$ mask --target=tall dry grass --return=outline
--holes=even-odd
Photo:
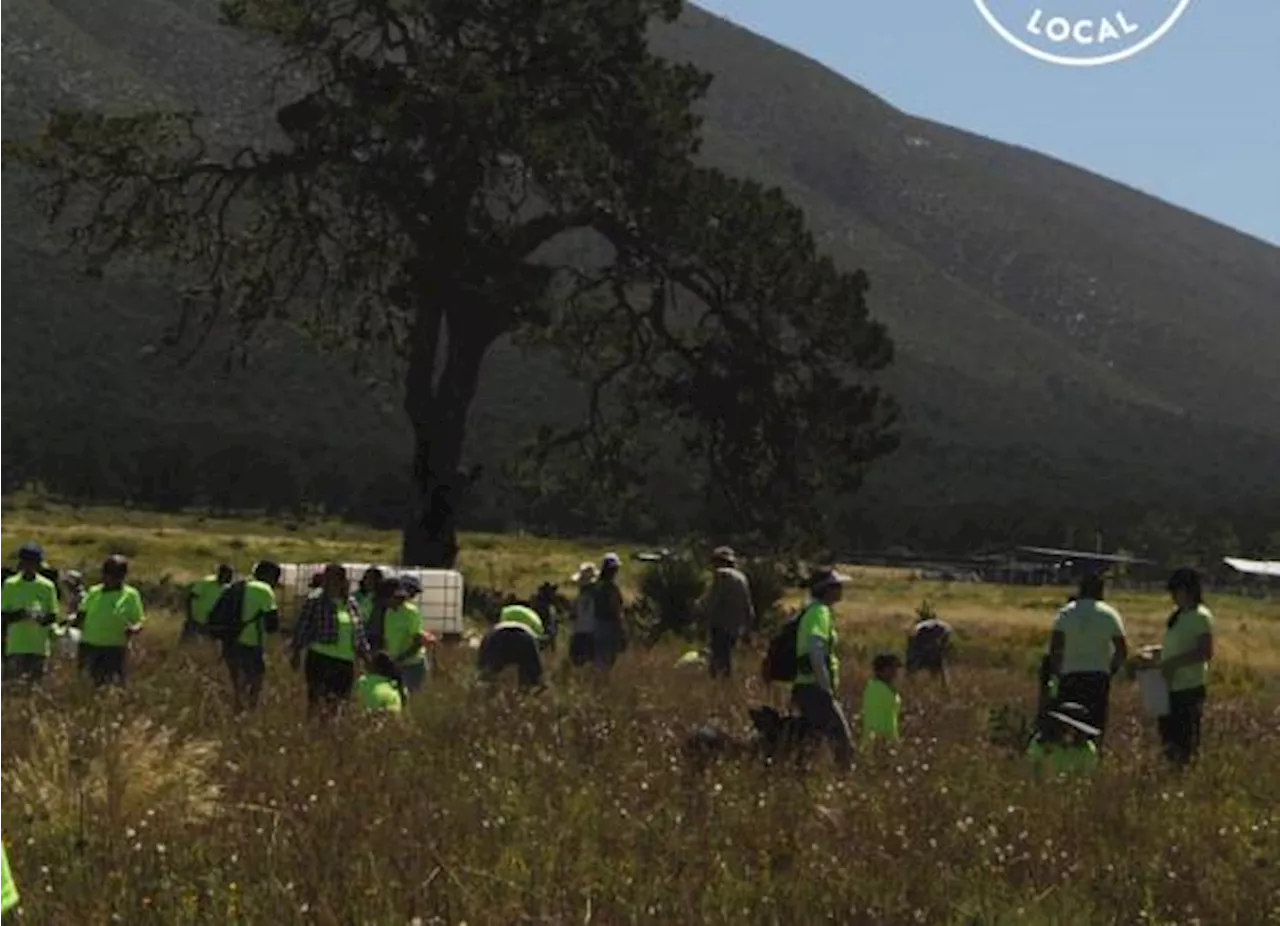
[[[276,659],[262,711],[245,722],[229,714],[218,660],[209,651],[146,653],[128,691],[107,706],[60,672],[45,698],[4,699],[4,830],[29,923],[507,924],[512,923],[1117,923],[1273,923],[1280,904],[1280,713],[1264,695],[1215,698],[1208,713],[1204,763],[1183,776],[1162,767],[1130,685],[1118,690],[1106,763],[1095,781],[1037,787],[1019,757],[986,742],[987,705],[1030,704],[1030,672],[987,664],[959,669],[951,699],[924,680],[904,686],[906,739],[898,746],[860,755],[853,775],[838,778],[824,761],[807,773],[730,760],[701,769],[686,761],[681,745],[691,727],[711,721],[745,734],[745,706],[775,697],[744,673],[725,686],[674,668],[675,649],[630,652],[606,685],[587,675],[556,672],[557,686],[535,698],[472,688],[468,653],[449,651],[442,672],[401,721],[372,725],[353,712],[329,727],[306,724],[300,680]],[[122,717],[119,735],[143,718],[132,739],[173,766],[198,767],[215,815],[140,790],[111,814],[93,814],[78,837],[46,825],[35,806],[63,802],[70,782],[55,771],[80,729],[101,730]],[[856,660],[845,675],[844,694],[854,709],[865,674]],[[51,770],[43,787],[29,781],[40,767]],[[181,744],[199,744],[194,761]]]

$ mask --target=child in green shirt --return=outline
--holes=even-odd
[[[1083,705],[1073,702],[1064,702],[1046,713],[1043,723],[1028,747],[1027,756],[1031,761],[1034,774],[1038,781],[1044,778],[1046,771],[1054,777],[1074,777],[1091,774],[1098,766],[1098,752],[1094,742],[1100,734],[1100,730],[1088,722],[1088,711]]]
[[[405,696],[399,668],[388,653],[381,651],[373,657],[368,671],[362,675],[357,684],[357,694],[363,709],[370,712],[400,713],[404,708]]]
[[[881,653],[874,658],[872,667],[873,673],[864,690],[862,702],[862,740],[865,745],[876,739],[897,742],[900,738],[900,723],[901,697],[896,688],[896,681],[903,661],[894,653]]]

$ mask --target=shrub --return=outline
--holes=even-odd
[[[760,632],[767,634],[784,622],[786,615],[782,605],[788,589],[787,574],[785,568],[773,559],[755,559],[744,563],[742,569],[748,580],[757,619],[757,627]]]
[[[692,632],[699,618],[698,603],[706,591],[708,583],[705,571],[689,558],[670,556],[648,567],[641,575],[639,585],[642,609],[646,610],[650,621],[648,632],[651,639],[656,639],[667,633],[685,636]]]

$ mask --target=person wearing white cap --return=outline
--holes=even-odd
[[[1094,741],[1100,736],[1101,730],[1089,722],[1089,712],[1083,704],[1067,701],[1047,712],[1044,723],[1028,747],[1027,756],[1032,761],[1034,773],[1037,779],[1043,778],[1046,768],[1054,777],[1067,777],[1087,774],[1095,770],[1098,764],[1098,751]]]
[[[815,571],[809,581],[811,600],[800,617],[796,638],[797,672],[793,683],[792,700],[811,730],[825,736],[831,744],[838,764],[847,769],[853,761],[853,745],[850,727],[837,698],[839,659],[837,650],[838,640],[831,607],[843,597],[843,587],[850,579],[831,567]]]
[[[578,569],[570,578],[577,585],[578,594],[573,606],[573,624],[569,647],[570,664],[577,667],[592,663],[594,658],[594,636],[595,632],[594,609],[595,584],[597,579],[597,569],[593,563],[585,562],[580,565]]]
[[[593,589],[593,611],[594,625],[593,662],[596,668],[603,671],[611,669],[623,647],[624,637],[624,600],[616,580],[621,566],[621,559],[617,554],[610,552],[603,557],[599,577]]]

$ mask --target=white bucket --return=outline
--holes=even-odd
[[[70,627],[57,634],[57,644],[60,655],[68,659],[76,659],[78,652],[78,648],[82,632],[76,628]]]
[[[1137,672],[1137,676],[1144,712],[1148,717],[1157,718],[1165,716],[1169,713],[1169,691],[1163,675],[1158,666],[1141,667]]]

